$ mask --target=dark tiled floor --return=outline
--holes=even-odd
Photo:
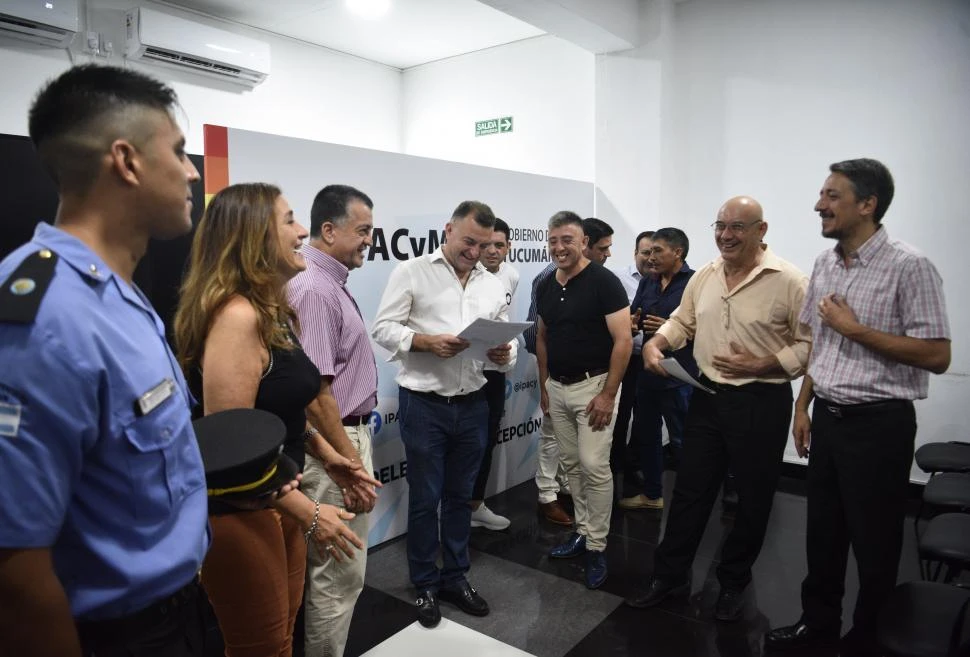
[[[762,655],[762,637],[769,627],[795,622],[800,614],[799,585],[805,574],[804,541],[806,508],[802,481],[783,479],[776,496],[766,541],[755,569],[753,582],[746,592],[747,603],[743,619],[730,625],[713,620],[713,608],[719,591],[715,573],[720,545],[733,520],[717,502],[693,567],[693,586],[689,596],[668,601],[653,610],[632,610],[621,605],[565,654],[569,657],[590,657],[662,655],[666,657],[711,656],[734,657]],[[503,533],[474,529],[470,546],[473,553],[480,552],[571,581],[582,581],[581,560],[549,560],[547,550],[570,532],[540,519],[536,512],[536,490],[530,481],[489,500],[489,507],[512,520],[511,528]],[[623,511],[617,508],[613,515],[607,552],[610,575],[602,590],[624,598],[651,573],[653,552],[662,535],[665,514],[657,511]],[[357,605],[346,656],[359,655],[415,620],[410,604],[367,586]],[[908,580],[919,578],[912,526],[908,521],[899,579]],[[854,563],[851,554],[844,607],[851,611],[857,590]],[[491,604],[515,604],[515,600],[496,599],[493,593]],[[585,590],[577,592],[575,604],[581,607]],[[669,472],[666,485],[668,500],[673,477]],[[474,582],[474,566],[469,579]]]

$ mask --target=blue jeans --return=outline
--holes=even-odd
[[[471,510],[468,504],[486,447],[488,408],[483,392],[479,391],[461,401],[449,403],[400,387],[399,392],[399,414],[400,430],[407,460],[407,479],[409,486],[407,549],[410,579],[418,590],[447,588],[462,580],[469,568],[468,549]],[[440,572],[436,564],[440,546],[442,553],[443,567]],[[438,504],[441,508],[439,541]]]
[[[672,450],[676,455],[681,452],[683,430],[692,389],[688,384],[671,388],[659,389],[651,389],[638,385],[637,394],[637,412],[639,424],[643,432],[639,439],[640,465],[644,478],[644,494],[648,497],[654,499],[662,497],[662,478],[664,466],[662,443],[662,423],[666,422]]]

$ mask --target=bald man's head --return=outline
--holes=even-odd
[[[750,196],[736,196],[726,201],[721,207],[718,213],[718,219],[727,223],[731,222],[721,218],[726,215],[735,217],[745,222],[763,221],[763,209],[759,202]]]
[[[748,196],[736,196],[725,202],[718,211],[717,219],[714,225],[716,243],[726,264],[734,268],[746,268],[755,264],[760,256],[762,238],[767,230],[767,225],[763,218],[763,211],[760,203]]]

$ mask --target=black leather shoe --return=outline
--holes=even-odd
[[[437,594],[432,589],[427,589],[419,592],[416,602],[418,620],[421,625],[429,628],[437,626],[440,622],[441,616]]]
[[[729,622],[735,622],[741,618],[744,608],[744,589],[728,588],[722,588],[717,601],[715,609],[715,618],[720,621]]]
[[[822,631],[814,629],[800,621],[793,625],[781,627],[771,630],[766,634],[764,642],[766,650],[781,650],[806,647],[813,647],[833,646],[837,644],[839,639],[839,631]]]
[[[586,552],[585,575],[585,583],[588,589],[598,589],[605,581],[608,574],[607,562],[603,551],[597,551],[591,550]]]
[[[586,553],[586,537],[580,534],[574,532],[566,542],[556,546],[549,551],[549,556],[553,558],[572,558]]]
[[[440,600],[447,602],[456,606],[465,613],[476,616],[484,616],[488,615],[490,610],[487,603],[466,580],[462,580],[447,588],[441,588],[438,593]]]
[[[683,581],[679,582],[668,582],[655,577],[651,580],[645,591],[641,591],[626,599],[624,603],[628,606],[636,608],[646,608],[655,606],[669,597],[684,593],[689,592],[689,584]]]

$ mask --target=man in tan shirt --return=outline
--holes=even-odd
[[[644,366],[662,375],[663,350],[676,350],[692,338],[701,381],[716,394],[696,390],[691,399],[683,437],[684,451],[674,491],[664,539],[655,554],[653,577],[647,589],[626,600],[629,607],[652,607],[675,593],[690,591],[688,574],[727,468],[735,474],[739,502],[734,524],[723,545],[717,573],[721,588],[714,616],[721,621],[739,620],[743,611],[743,592],[751,578],[751,570],[763,543],[792,414],[792,391],[790,381],[804,373],[811,346],[810,330],[798,319],[808,280],[797,268],[774,255],[762,241],[768,229],[759,202],[743,195],[724,202],[712,227],[721,256],[699,270],[687,284],[679,307],[643,348]]]

